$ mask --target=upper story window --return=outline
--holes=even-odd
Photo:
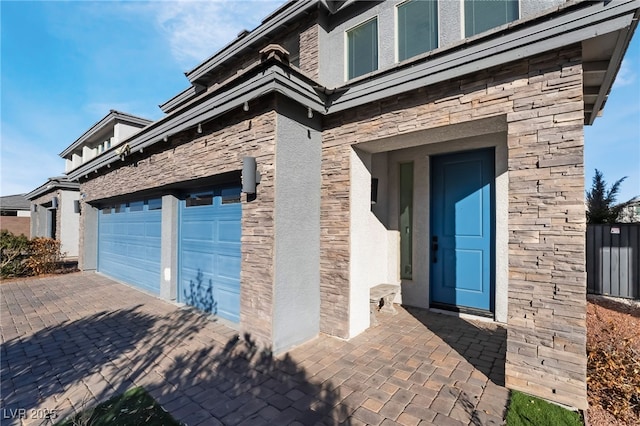
[[[378,35],[377,18],[374,18],[352,29],[347,31],[347,75],[348,79],[352,79],[378,69]]]
[[[401,4],[397,8],[398,61],[402,61],[438,47],[438,27],[437,4],[437,0],[411,0]]]
[[[518,19],[519,11],[518,0],[464,0],[465,31],[465,37],[469,37]]]

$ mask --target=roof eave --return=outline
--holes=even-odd
[[[122,142],[128,144],[132,153],[138,152],[154,144],[163,142],[164,138],[197,126],[203,122],[212,120],[236,108],[242,107],[244,103],[272,93],[280,93],[317,112],[326,112],[324,96],[315,90],[316,83],[300,72],[274,59],[266,61],[253,69],[250,76],[245,76],[241,79],[234,80],[214,91],[204,94],[147,127],[137,134]],[[88,178],[90,174],[121,159],[114,149],[85,163],[68,173],[69,180],[77,180],[84,176]]]
[[[110,110],[110,112],[104,117],[93,125],[69,146],[58,155],[63,158],[64,158],[94,135],[112,123],[114,123],[118,120],[139,125],[146,126],[152,123],[152,121],[144,118],[114,110]]]

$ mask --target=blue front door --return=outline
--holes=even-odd
[[[202,310],[219,316],[234,322],[239,322],[240,300],[241,232],[242,205],[240,201],[240,187],[233,186],[192,193],[186,199],[181,201],[180,216],[180,243],[178,300]]]
[[[472,310],[492,311],[492,288],[494,201],[494,149],[486,149],[432,157],[431,167],[431,248],[430,252],[431,272],[431,295],[432,305],[441,305]]]

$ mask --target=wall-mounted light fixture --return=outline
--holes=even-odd
[[[197,127],[197,133],[200,134],[203,132],[202,127],[200,122]]]
[[[245,101],[243,105],[243,109],[245,112],[249,111],[249,106],[248,101]]]
[[[164,142],[168,142],[168,137],[166,134],[163,139]]]
[[[309,107],[308,106],[307,116],[309,119],[313,118],[313,110]]]
[[[53,197],[51,203],[52,203],[51,207],[54,209],[57,209],[58,207],[58,197]]]
[[[257,169],[257,165],[255,157],[243,157],[242,178],[242,192],[249,194],[256,194],[256,185],[260,182],[261,176]]]

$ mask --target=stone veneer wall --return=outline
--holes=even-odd
[[[308,26],[301,31],[299,43],[300,45],[300,69],[313,79],[317,79],[319,71],[319,64],[318,62],[319,54],[318,26],[316,17],[317,13],[315,13],[314,18]]]
[[[349,240],[349,155],[353,144],[410,132],[494,116],[504,116],[507,122],[509,182],[509,275],[507,355],[506,353],[506,386],[579,408],[586,408],[586,284],[584,243],[585,221],[584,203],[582,66],[580,46],[573,46],[428,87],[326,117],[323,136],[321,226],[321,331],[347,339],[349,327]]]
[[[126,162],[114,162],[111,169],[104,168],[97,174],[81,180],[81,191],[87,195],[83,202],[88,202],[160,187],[167,185],[242,169],[242,156],[256,156],[259,171],[262,176],[256,200],[248,202],[244,196],[242,216],[241,327],[260,343],[269,343],[271,339],[271,322],[273,285],[274,221],[275,134],[276,116],[273,98],[252,106],[250,112],[234,111],[224,117],[203,125],[203,134],[199,135],[193,129],[170,137],[166,145],[161,142],[145,149],[144,154],[133,153]],[[82,239],[85,223],[81,214],[80,234]]]

